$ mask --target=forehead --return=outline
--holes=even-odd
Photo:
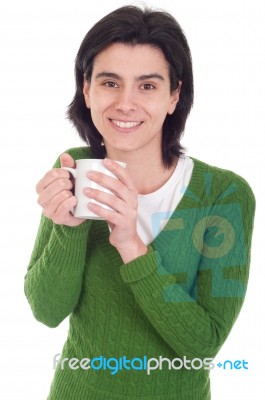
[[[141,75],[144,73],[158,73],[163,74],[166,78],[169,74],[169,65],[162,52],[159,48],[146,44],[139,44],[135,45],[116,43],[109,46],[103,50],[95,57],[93,65],[93,72],[100,72],[100,70],[105,70],[114,71],[119,74],[126,75],[132,72],[136,75]]]

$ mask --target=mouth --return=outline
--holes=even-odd
[[[143,123],[140,121],[122,121],[118,120],[110,119],[111,123],[114,125],[119,128],[126,129],[130,129],[135,128],[141,125]]]

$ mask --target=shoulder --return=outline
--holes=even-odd
[[[84,146],[82,147],[76,147],[65,150],[63,153],[68,153],[74,160],[83,159],[87,159],[92,158],[91,148],[88,146]],[[54,168],[59,168],[60,166],[60,158],[59,156],[54,164]]]
[[[232,171],[208,164],[202,161],[192,157],[190,157],[194,163],[194,183],[200,186],[201,190],[209,193],[214,201],[218,200],[223,203],[227,201],[242,201],[255,208],[255,197],[251,187],[247,181],[243,177]]]
[[[86,146],[82,147],[77,147],[71,148],[65,151],[67,153],[72,156],[75,160],[80,159],[87,159],[92,158],[91,148],[89,146]]]

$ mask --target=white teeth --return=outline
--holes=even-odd
[[[127,122],[115,120],[112,120],[113,123],[117,126],[121,128],[131,128],[135,127],[140,124],[142,123],[140,122]]]

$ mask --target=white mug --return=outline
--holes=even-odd
[[[115,175],[110,172],[103,164],[103,159],[80,159],[75,161],[76,163],[76,168],[62,167],[64,169],[70,172],[75,179],[75,186],[74,193],[77,199],[77,203],[76,207],[72,211],[73,215],[78,218],[89,219],[102,220],[103,218],[97,215],[90,210],[89,210],[87,206],[88,202],[93,202],[109,210],[113,210],[110,207],[86,196],[83,192],[84,188],[87,187],[94,189],[100,190],[106,193],[112,193],[111,191],[103,187],[95,182],[91,180],[87,177],[86,173],[91,170],[101,172],[109,176],[111,176],[117,179]],[[120,165],[125,168],[126,164],[117,160],[116,162]]]

